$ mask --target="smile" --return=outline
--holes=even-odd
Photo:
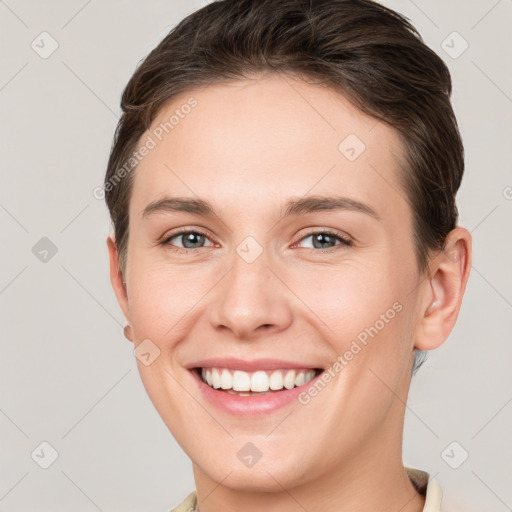
[[[252,372],[227,368],[207,368],[203,367],[200,370],[201,380],[213,389],[228,391],[226,392],[240,396],[250,396],[256,394],[263,394],[281,391],[285,389],[289,390],[307,383],[320,373],[321,370],[313,369],[291,369],[259,370]]]
[[[212,407],[230,415],[245,418],[268,414],[286,407],[304,407],[297,398],[306,388],[315,384],[325,370],[321,365],[273,358],[246,359],[227,357],[214,357],[195,361],[185,365],[192,379],[191,383],[199,392],[207,407]]]

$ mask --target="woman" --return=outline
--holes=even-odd
[[[450,101],[451,79],[444,62],[428,48],[405,18],[370,0],[220,0],[186,17],[146,58],[130,80],[122,96],[122,114],[110,156],[104,188],[115,231],[108,239],[112,285],[127,321],[125,336],[134,343],[138,367],[146,390],[161,417],[192,462],[196,488],[175,511],[318,511],[440,511],[442,496],[439,484],[422,470],[402,466],[402,437],[405,407],[411,376],[421,363],[423,354],[445,342],[456,321],[471,266],[471,235],[457,224],[455,198],[464,170],[463,147]]]

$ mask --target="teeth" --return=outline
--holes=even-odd
[[[220,377],[220,387],[225,390],[227,389],[231,389],[232,388],[232,384],[233,382],[231,373],[227,369],[223,369],[221,374]]]
[[[286,374],[283,381],[285,389],[291,389],[294,387],[295,383],[295,371],[293,370],[289,370]]]
[[[270,379],[269,388],[272,390],[279,390],[283,388],[283,375],[281,371],[277,370],[271,374]]]
[[[265,371],[258,371],[253,373],[251,379],[251,391],[256,392],[265,392],[269,390],[269,377]]]
[[[201,372],[202,380],[215,389],[231,390],[237,392],[244,396],[250,394],[246,392],[256,392],[263,393],[285,389],[291,389],[296,386],[300,386],[308,382],[314,378],[316,374],[315,370],[283,370],[247,372],[239,370],[235,370],[215,368],[208,369],[202,368]]]
[[[232,389],[236,391],[251,391],[251,378],[248,373],[241,371],[236,370],[233,374]]]
[[[212,383],[214,388],[217,389],[221,387],[221,382],[220,375],[218,369],[214,368],[212,370]]]

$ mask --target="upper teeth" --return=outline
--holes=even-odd
[[[263,392],[270,390],[292,389],[295,386],[301,386],[315,377],[315,370],[285,370],[246,372],[239,370],[234,370],[218,368],[202,368],[201,374],[203,379],[207,384],[216,389],[220,388],[224,390]]]

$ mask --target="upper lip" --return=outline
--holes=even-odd
[[[237,358],[210,358],[197,361],[193,363],[186,365],[186,368],[190,370],[196,368],[225,368],[235,370],[240,370],[250,372],[261,370],[296,369],[322,369],[319,365],[306,364],[298,362],[274,359],[267,358],[261,359],[245,360]]]

